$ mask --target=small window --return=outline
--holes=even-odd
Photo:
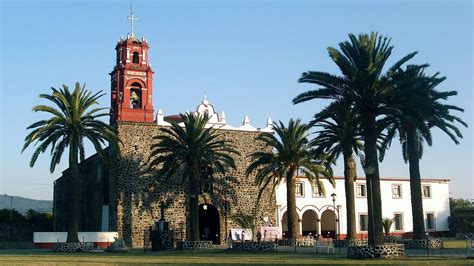
[[[366,191],[367,193],[366,189],[366,185],[364,184],[357,184],[356,188],[357,190],[356,194],[358,198],[359,197],[365,197],[367,196]]]
[[[402,198],[402,185],[400,184],[392,184],[392,197],[395,198]]]
[[[139,54],[138,52],[134,52],[133,55],[133,59],[132,59],[134,64],[138,64],[139,62]]]
[[[296,185],[296,193],[295,193],[297,197],[304,197],[304,184],[301,182],[297,182]]]
[[[429,185],[422,185],[422,194],[423,198],[431,198],[431,186]]]
[[[400,231],[404,230],[403,225],[403,214],[401,213],[395,213],[394,216],[394,226],[396,231]]]
[[[317,182],[313,182],[312,187],[312,197],[322,197],[322,193],[320,192],[318,187],[316,183]]]
[[[433,213],[427,213],[426,216],[426,230],[435,230],[435,214]]]
[[[364,231],[368,231],[368,215],[366,214],[359,214],[359,231],[363,232]]]

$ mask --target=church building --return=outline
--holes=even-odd
[[[116,54],[115,64],[110,75],[111,124],[116,127],[121,142],[119,151],[106,148],[111,160],[106,168],[97,153],[80,163],[79,194],[79,232],[117,232],[130,247],[143,247],[149,236],[147,232],[160,218],[170,222],[170,226],[182,239],[186,238],[189,225],[186,218],[189,213],[187,201],[188,184],[182,184],[178,174],[166,181],[156,175],[156,171],[147,169],[153,137],[161,134],[159,129],[170,125],[168,121],[179,121],[179,115],[165,116],[162,110],[155,111],[153,100],[153,71],[150,64],[149,43],[144,37],[140,39],[135,36],[132,25],[131,33],[125,38],[120,38],[115,46]],[[245,214],[256,217],[257,226],[272,226],[281,228],[278,237],[283,237],[286,230],[286,187],[283,183],[278,186],[275,195],[266,190],[257,206],[258,189],[254,183],[254,176],[246,176],[245,171],[250,162],[250,153],[269,149],[254,139],[263,132],[272,132],[272,121],[268,119],[267,124],[261,128],[253,127],[246,115],[241,126],[235,127],[227,124],[225,113],[216,111],[205,96],[194,111],[200,114],[206,113],[210,116],[209,127],[214,127],[222,133],[224,138],[234,142],[241,154],[234,156],[237,168],[224,175],[206,175],[201,178],[199,201],[199,219],[201,240],[210,240],[214,243],[223,243],[227,231],[239,227],[233,222],[236,215]],[[346,230],[344,179],[337,176],[335,189],[325,180],[327,195],[320,194],[315,186],[303,178],[296,183],[297,210],[299,217],[299,233],[304,236],[318,234],[325,237],[344,238]],[[392,233],[408,236],[412,230],[409,180],[405,178],[381,178],[383,217],[396,219]],[[423,188],[425,221],[428,232],[438,233],[448,231],[449,203],[449,180],[422,179]],[[54,229],[57,233],[66,231],[66,202],[68,169],[54,183]],[[366,237],[368,225],[365,178],[358,178],[356,184],[356,210],[357,232],[361,238]],[[131,18],[133,26],[133,12]]]
[[[184,239],[189,226],[186,222],[188,213],[186,201],[188,186],[180,184],[181,178],[177,176],[165,181],[156,176],[156,171],[148,171],[148,161],[153,138],[160,133],[159,129],[171,125],[166,121],[175,120],[180,116],[175,115],[165,116],[161,110],[155,113],[153,102],[153,73],[148,56],[150,47],[145,38],[138,39],[132,31],[125,39],[121,38],[116,45],[116,58],[115,65],[111,73],[111,124],[116,127],[120,141],[120,152],[109,150],[110,165],[106,168],[96,153],[80,164],[81,173],[86,173],[80,177],[80,211],[79,232],[116,231],[131,247],[140,247],[144,245],[149,227],[162,218],[170,222],[170,227],[176,232],[181,232]],[[203,177],[200,186],[200,233],[202,240],[211,240],[215,243],[223,243],[227,231],[234,227],[234,216],[240,214],[256,215],[260,217],[275,217],[275,198],[270,198],[270,192],[264,193],[257,207],[256,202],[258,190],[254,183],[254,177],[245,175],[246,168],[249,164],[249,155],[254,152],[268,149],[254,139],[262,132],[271,132],[271,119],[263,128],[256,128],[251,125],[248,116],[244,117],[242,126],[236,127],[227,124],[224,112],[218,113],[205,97],[196,109],[196,113],[207,113],[210,117],[209,125],[218,129],[225,139],[232,140],[241,154],[235,157],[237,168],[228,172],[225,176],[217,175]],[[54,182],[54,231],[66,231],[66,180],[69,170],[65,170],[62,176]]]

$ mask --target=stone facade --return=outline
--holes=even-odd
[[[150,123],[126,122],[118,122],[117,127],[121,143],[120,152],[115,155],[112,164],[115,168],[110,171],[111,222],[116,221],[116,230],[129,246],[136,247],[142,247],[144,242],[144,234],[161,216],[161,210],[164,210],[163,217],[169,222],[172,229],[185,231],[190,226],[184,223],[188,214],[186,200],[188,185],[181,183],[181,178],[178,174],[166,180],[156,176],[156,170],[148,170],[148,162],[151,146],[154,142],[153,137],[159,135],[161,126]],[[223,138],[232,141],[238,148],[241,154],[235,158],[237,168],[228,172],[225,176],[214,176],[212,194],[201,194],[199,202],[215,206],[219,213],[220,229],[219,242],[223,243],[227,231],[237,224],[233,224],[231,217],[236,214],[250,214],[256,209],[258,209],[257,217],[274,217],[275,203],[274,198],[270,198],[270,191],[265,192],[257,208],[256,208],[256,199],[258,192],[253,176],[247,177],[245,171],[250,162],[249,154],[266,149],[263,145],[255,141],[255,137],[261,133],[257,131],[219,130]],[[257,226],[263,225],[263,221],[257,220]],[[228,207],[224,208],[223,202],[227,202]]]
[[[105,168],[102,161],[96,154],[90,157],[80,164],[81,174],[79,188],[79,204],[80,212],[79,231],[117,231],[129,247],[144,247],[144,235],[148,233],[150,228],[161,216],[161,209],[164,209],[164,218],[170,222],[171,229],[177,231],[182,230],[185,237],[188,226],[185,222],[187,213],[186,203],[187,183],[183,185],[179,176],[174,176],[167,180],[156,177],[156,170],[148,170],[148,161],[153,138],[162,126],[152,123],[126,122],[118,122],[117,128],[119,136],[122,142],[119,153],[109,149],[110,166]],[[236,214],[249,214],[257,208],[259,217],[274,217],[275,199],[270,197],[270,190],[264,193],[258,207],[255,206],[258,191],[255,185],[253,176],[246,177],[245,170],[250,162],[249,155],[253,152],[266,149],[263,145],[256,143],[255,137],[262,132],[256,131],[228,130],[219,130],[223,138],[233,141],[242,155],[235,157],[237,168],[228,172],[225,176],[215,176],[213,182],[213,193],[200,195],[200,202],[215,206],[219,213],[220,228],[219,232],[219,242],[223,243],[227,230],[238,226],[232,222],[232,216]],[[61,177],[54,182],[54,231],[66,231],[67,214],[66,209],[67,180],[68,170],[66,169]],[[262,219],[257,219],[257,226],[263,225]],[[103,206],[108,209],[108,218],[104,217],[107,213],[103,211]],[[104,229],[104,219],[108,221],[107,225]],[[225,209],[223,202],[228,202]]]

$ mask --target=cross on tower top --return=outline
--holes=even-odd
[[[130,33],[131,37],[134,37],[134,21],[138,20],[138,19],[134,17],[134,15],[133,10],[131,5],[130,10],[130,16],[127,16],[127,19],[130,20],[131,24],[131,31]]]

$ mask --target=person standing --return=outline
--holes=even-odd
[[[258,230],[256,235],[257,239],[257,242],[260,242],[261,240],[262,235],[260,230]]]
[[[227,244],[229,249],[232,249],[233,247],[233,243],[231,230],[230,229],[228,235],[226,239],[226,244]]]

